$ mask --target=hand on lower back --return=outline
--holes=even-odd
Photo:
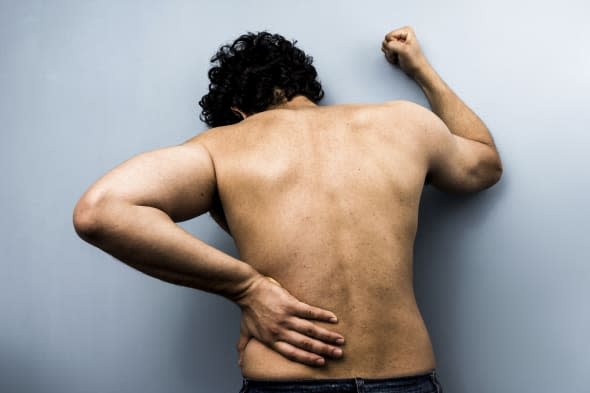
[[[240,365],[242,358],[242,353],[248,341],[253,337],[284,356],[291,360],[312,366],[320,366],[325,364],[325,357],[340,357],[337,351],[345,339],[339,334],[331,331],[317,325],[314,321],[336,322],[330,319],[336,316],[328,311],[305,304],[294,297],[275,280],[266,276],[260,276],[248,289],[245,294],[238,302],[242,312],[240,326],[240,336],[237,348],[240,356]]]

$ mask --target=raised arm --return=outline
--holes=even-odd
[[[142,153],[124,162],[103,176],[84,193],[73,211],[73,224],[80,237],[137,270],[164,281],[221,295],[236,303],[242,309],[242,317],[238,350],[240,354],[252,336],[292,360],[312,365],[322,365],[316,361],[324,356],[333,356],[340,335],[312,323],[316,320],[331,322],[334,313],[300,302],[275,281],[261,274],[248,264],[209,245],[194,236],[175,223],[196,217],[210,210],[216,203],[216,180],[213,160],[202,141],[203,133],[182,144]]]
[[[382,44],[382,50],[389,62],[400,67],[406,74],[415,79],[425,94],[432,108],[432,112],[418,105],[410,109],[421,124],[426,137],[424,141],[429,153],[429,170],[426,181],[443,191],[454,192],[474,192],[490,187],[499,181],[503,170],[501,160],[489,130],[481,120],[450,88],[435,71],[423,54],[413,29],[407,26],[388,33]]]

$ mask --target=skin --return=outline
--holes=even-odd
[[[264,379],[372,377],[393,377],[422,373],[437,367],[431,341],[415,300],[412,284],[412,259],[420,197],[426,183],[448,192],[476,192],[490,187],[500,179],[503,166],[488,129],[439,77],[422,53],[413,30],[409,26],[387,33],[381,47],[387,60],[415,79],[429,99],[433,111],[403,100],[372,104],[318,106],[302,95],[251,116],[234,107],[245,119],[237,124],[207,130],[179,145],[143,153],[117,166],[91,186],[76,205],[73,218],[76,231],[85,240],[133,267],[161,280],[218,294],[236,303],[241,309],[240,335],[237,346],[241,370],[245,377]],[[208,212],[234,238],[240,256],[239,260],[203,242],[175,224]]]

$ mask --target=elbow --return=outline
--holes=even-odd
[[[486,169],[484,174],[480,176],[481,182],[481,189],[487,189],[491,187],[499,182],[501,178],[503,173],[503,169],[502,165],[500,161],[499,161],[493,165],[489,165]]]
[[[81,239],[86,239],[93,236],[96,232],[98,227],[98,223],[95,212],[94,212],[92,207],[88,206],[85,201],[80,201],[76,206],[73,213],[73,224],[75,231]]]
[[[79,237],[86,240],[96,237],[101,227],[100,214],[100,208],[103,204],[103,197],[101,193],[94,191],[89,191],[79,200],[74,209],[72,218],[74,228]]]
[[[497,151],[496,152],[496,158],[494,162],[491,166],[491,173],[490,178],[491,176],[492,185],[498,183],[500,180],[502,176],[503,172],[503,165],[499,155]]]
[[[478,164],[476,172],[482,184],[482,189],[486,189],[491,187],[499,182],[503,173],[503,165],[498,152],[493,146],[481,159]]]
[[[493,176],[493,180],[494,180],[493,184],[495,184],[499,182],[502,176],[503,172],[503,167],[500,161],[498,165],[495,169]]]

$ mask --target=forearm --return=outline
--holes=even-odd
[[[415,79],[423,91],[430,104],[432,111],[440,117],[452,133],[466,138],[484,143],[495,148],[494,141],[487,127],[481,120],[452,90],[437,73],[431,65],[427,64],[420,69],[415,75]]]
[[[116,200],[103,203],[93,213],[94,229],[79,233],[83,239],[96,246],[128,265],[149,275],[164,281],[221,295],[233,301],[237,301],[259,273],[249,265],[207,244],[186,231],[178,225],[164,212],[153,207],[132,205],[126,202]]]

